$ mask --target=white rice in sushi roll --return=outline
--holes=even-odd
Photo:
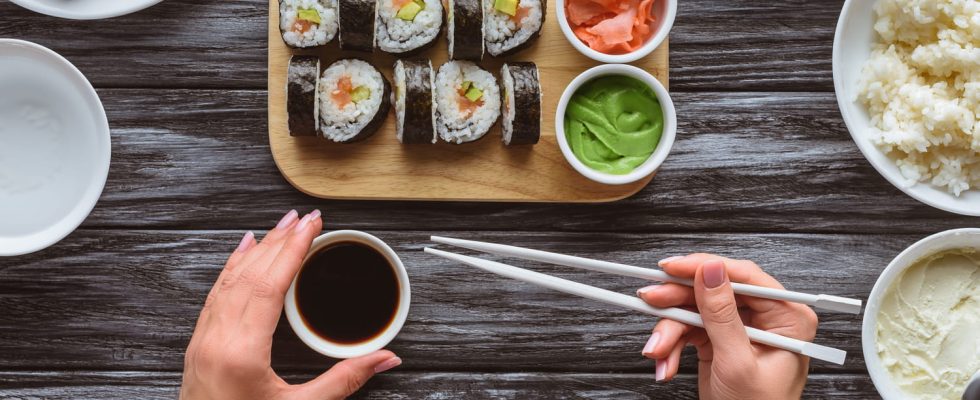
[[[299,48],[313,47],[325,45],[333,39],[337,32],[338,26],[337,0],[280,0],[280,32],[285,43],[289,46]],[[320,22],[316,23],[310,20],[311,15],[318,18]]]
[[[324,138],[341,143],[356,141],[371,135],[378,127],[387,113],[390,89],[383,75],[369,63],[356,59],[346,59],[337,61],[324,70],[319,81],[320,117],[320,128]],[[353,93],[364,87],[368,92],[363,99]],[[347,93],[342,93],[344,86],[349,88]],[[349,86],[344,82],[349,79]]]
[[[494,56],[500,56],[512,51],[515,51],[534,37],[539,34],[543,23],[544,11],[540,0],[519,0],[518,9],[523,9],[520,20],[494,8],[495,0],[482,0],[484,5],[484,34],[487,52]]]
[[[443,9],[441,0],[417,0],[425,6],[409,20],[397,16],[401,8],[396,5],[402,3],[394,0],[378,0],[376,29],[376,46],[381,50],[388,53],[397,54],[409,52],[423,47],[433,42],[439,34],[443,19]]]
[[[440,67],[436,79],[436,97],[438,121],[437,127],[441,138],[446,142],[459,144],[476,140],[484,136],[500,116],[500,90],[492,74],[471,62],[465,61],[450,61]],[[472,86],[480,90],[483,94],[477,102],[469,102],[460,91],[465,82],[470,82]]]

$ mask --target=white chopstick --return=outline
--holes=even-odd
[[[692,287],[693,280],[675,277],[659,270],[628,265],[513,246],[467,240],[435,236],[431,236],[432,241],[482,252],[553,264],[657,281],[674,283]],[[734,292],[741,295],[806,304],[820,309],[853,314],[860,314],[862,305],[861,300],[823,294],[811,294],[731,282]]]
[[[678,308],[657,308],[649,305],[639,298],[602,289],[540,273],[519,268],[496,262],[425,247],[425,252],[470,265],[503,276],[531,283],[555,290],[595,300],[698,327],[703,327],[703,322],[699,314]],[[845,351],[784,336],[750,327],[746,327],[747,334],[751,341],[771,346],[832,363],[842,365],[846,357]]]

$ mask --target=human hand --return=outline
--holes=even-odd
[[[735,295],[729,282],[734,281],[754,285],[782,289],[782,285],[751,261],[729,259],[709,254],[694,254],[683,257],[672,257],[659,262],[664,271],[674,276],[693,279],[695,283],[693,288],[671,283],[649,286],[639,290],[638,295],[646,302],[655,307],[697,308],[704,322],[704,329],[661,318],[642,352],[644,356],[656,360],[656,380],[668,381],[677,374],[682,349],[689,343],[697,348],[699,394],[701,399],[788,399],[800,397],[807,378],[809,358],[787,351],[750,342],[744,329],[746,325],[796,339],[812,341],[816,334],[817,316],[808,306],[795,303]]]
[[[285,294],[322,225],[319,210],[315,211],[299,219],[296,210],[288,212],[260,243],[256,243],[253,232],[248,232],[230,257],[207,297],[186,352],[180,398],[185,400],[216,399],[341,399],[353,394],[375,374],[398,366],[402,361],[390,351],[381,350],[362,357],[344,360],[316,378],[303,384],[290,385],[277,375],[271,366],[272,337],[281,314]]]

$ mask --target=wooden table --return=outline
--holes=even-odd
[[[78,66],[98,89],[112,126],[112,166],[104,195],[82,227],[62,242],[37,254],[0,260],[0,397],[105,398],[173,398],[179,388],[183,354],[201,303],[225,259],[245,231],[270,227],[290,208],[323,210],[328,227],[366,230],[388,241],[401,254],[411,275],[414,297],[409,321],[391,348],[405,359],[403,367],[374,379],[360,395],[365,398],[696,398],[696,361],[691,351],[685,352],[681,375],[669,384],[654,383],[652,362],[639,355],[654,321],[646,317],[490,275],[420,253],[431,233],[510,243],[644,265],[665,256],[702,251],[756,260],[791,289],[865,298],[888,260],[919,238],[945,229],[980,225],[980,219],[956,216],[922,205],[888,184],[861,156],[842,123],[832,90],[831,47],[840,1],[682,0],[671,39],[670,84],[680,123],[674,150],[651,185],[630,199],[603,205],[502,204],[326,201],[308,197],[289,186],[275,168],[268,146],[266,111],[266,0],[167,1],[143,12],[104,21],[64,21],[28,12],[8,2],[0,3],[0,36],[29,40],[56,50]],[[814,361],[805,398],[877,398],[861,357],[860,316],[822,313],[818,341],[850,352],[844,367]],[[274,367],[293,381],[312,377],[332,363],[302,345],[283,321],[274,341]],[[642,285],[637,280],[540,265],[537,270],[628,293]]]

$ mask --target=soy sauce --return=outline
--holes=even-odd
[[[399,305],[400,288],[394,268],[385,256],[376,250],[363,244],[354,242],[339,242],[319,250],[309,258],[300,271],[295,292],[297,306],[304,322],[309,329],[327,341],[343,344],[354,344],[371,340],[382,333],[392,322]]]

